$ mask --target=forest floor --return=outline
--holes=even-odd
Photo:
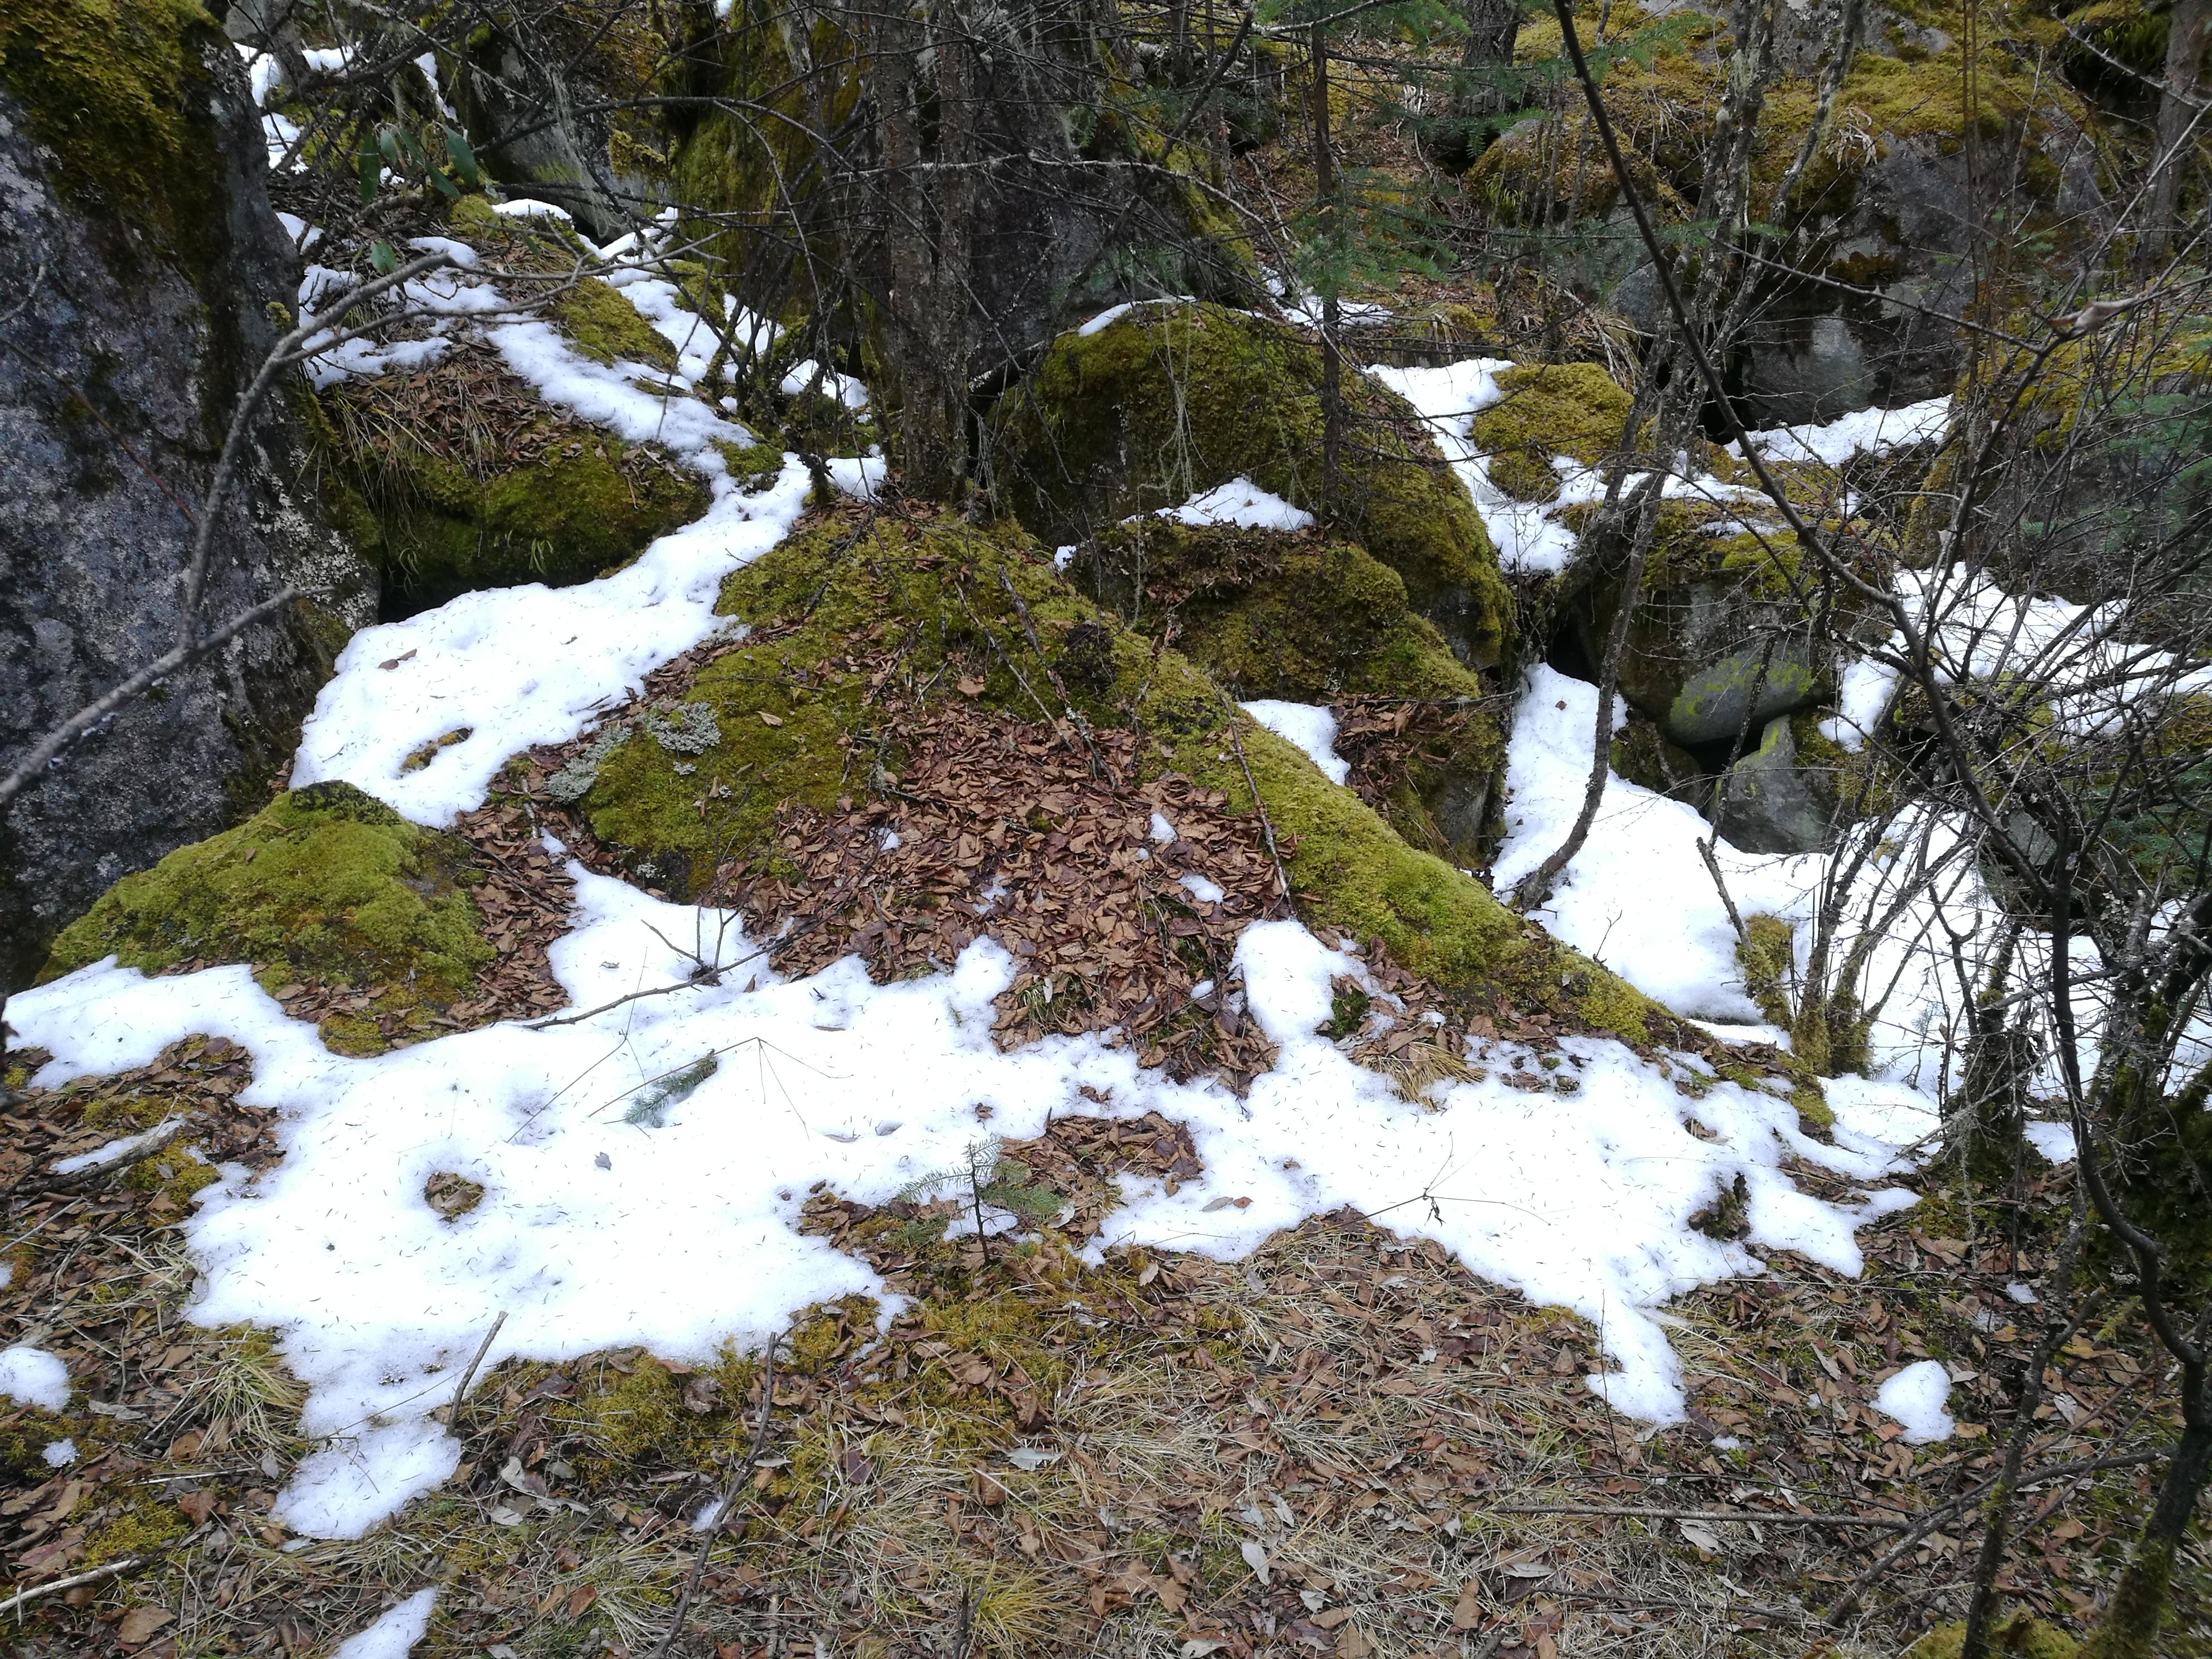
[[[1613,1413],[1583,1382],[1601,1334],[1482,1282],[1427,1243],[1352,1212],[1314,1218],[1242,1262],[1109,1246],[1096,1267],[1077,1255],[1118,1201],[1117,1174],[1188,1180],[1199,1172],[1188,1137],[1165,1121],[1069,1117],[1006,1151],[1068,1202],[1062,1222],[1018,1240],[946,1237],[958,1199],[872,1211],[823,1189],[806,1204],[807,1228],[868,1261],[907,1304],[887,1322],[865,1297],[810,1310],[777,1347],[772,1379],[757,1357],[695,1370],[624,1348],[557,1364],[509,1364],[476,1384],[455,1425],[466,1459],[447,1487],[358,1541],[297,1538],[270,1520],[272,1499],[301,1456],[296,1385],[262,1333],[196,1327],[184,1312],[197,1276],[179,1231],[205,1158],[257,1167],[276,1158],[272,1113],[239,1103],[251,1061],[234,1044],[193,1038],[141,1070],[17,1097],[0,1176],[15,1182],[135,1128],[182,1119],[185,1139],[99,1186],[15,1194],[7,1216],[0,1328],[68,1362],[79,1404],[0,1413],[0,1559],[14,1587],[85,1580],[11,1612],[1,1638],[29,1655],[320,1653],[424,1584],[442,1585],[427,1655],[655,1654],[717,1510],[712,1552],[673,1650],[732,1659],[830,1653],[1896,1654],[1971,1571],[1976,1505],[2012,1428],[2010,1388],[2038,1340],[2047,1240],[2006,1237],[2001,1212],[1964,1207],[1938,1169],[1911,1179],[1921,1204],[1865,1227],[1862,1278],[1769,1251],[1770,1273],[1685,1296],[1665,1319],[1685,1370],[1688,1420],[1658,1430]],[[2013,1604],[2066,1624],[2092,1614],[2145,1504],[2166,1389],[2137,1321],[2094,1310],[2057,1353],[2024,1458],[2033,1477],[2000,1582]],[[1922,1357],[1949,1369],[1954,1435],[1917,1447],[1871,1402],[1876,1380]],[[66,1439],[75,1459],[49,1468],[45,1449]],[[518,975],[515,1013],[537,1006]]]

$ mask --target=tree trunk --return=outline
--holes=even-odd
[[[2172,1582],[2175,1559],[2197,1504],[2212,1474],[2212,1413],[2206,1412],[2201,1373],[2191,1401],[2185,1405],[2186,1426],[2174,1452],[2157,1505],[2123,1574],[2103,1625],[2081,1650],[2081,1659],[2153,1659],[2158,1631],[2172,1607]]]
[[[1423,149],[1434,164],[1453,173],[1462,172],[1478,159],[1492,137],[1485,124],[1515,106],[1515,90],[1503,75],[1513,64],[1522,15],[1517,0],[1462,0],[1467,36],[1445,122],[1425,138]]]
[[[2198,136],[2197,99],[2212,0],[2175,0],[2170,12],[2164,89],[2159,110],[2155,157],[2147,196],[2144,235],[2139,246],[2138,264],[2147,275],[2164,262],[2176,222],[2179,198],[2186,157]]]
[[[911,15],[885,11],[874,20],[872,71],[883,161],[889,275],[884,333],[896,417],[901,483],[909,494],[949,502],[961,495],[967,478],[966,324],[969,282],[969,238],[975,187],[972,161],[975,120],[972,51],[958,20],[939,10],[920,25]],[[933,143],[925,144],[923,106],[933,109]],[[930,86],[919,75],[926,30]]]
[[[1340,319],[1339,295],[1338,203],[1330,121],[1326,28],[1317,22],[1312,28],[1314,143],[1319,239],[1326,264],[1322,280],[1322,383],[1321,392],[1324,428],[1322,509],[1319,518],[1324,529],[1332,526],[1337,512],[1343,426],[1342,376],[1338,340]]]

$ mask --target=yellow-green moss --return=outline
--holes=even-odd
[[[465,848],[453,838],[419,828],[350,785],[329,781],[291,792],[236,829],[173,853],[149,870],[123,878],[58,939],[46,972],[49,978],[114,953],[127,966],[157,971],[196,958],[212,963],[251,963],[267,988],[310,975],[335,983],[409,985],[420,995],[450,998],[463,994],[491,955],[472,901],[461,888],[474,879]]]
[[[583,277],[555,301],[551,309],[563,332],[580,353],[604,365],[624,360],[673,373],[678,364],[676,349],[618,290],[597,278]]]
[[[1632,399],[1600,364],[1580,362],[1516,366],[1498,376],[1502,398],[1476,416],[1472,434],[1474,447],[1490,456],[1490,479],[1498,488],[1526,501],[1555,500],[1560,485],[1552,459],[1560,455],[1592,465],[1621,447]]]
[[[1745,920],[1745,933],[1736,946],[1736,958],[1743,972],[1745,990],[1772,1024],[1788,1030],[1794,1021],[1788,987],[1794,963],[1794,928],[1789,921],[1770,915],[1755,914]]]
[[[24,109],[33,134],[58,159],[57,182],[82,204],[109,210],[150,232],[165,252],[191,270],[199,270],[227,222],[220,198],[224,169],[209,106],[209,82],[200,56],[210,47],[229,51],[217,23],[197,0],[12,0],[0,13],[0,74]]]
[[[1,1413],[8,1420],[0,1426],[0,1480],[32,1487],[51,1477],[55,1470],[46,1462],[43,1454],[47,1446],[82,1432],[71,1419],[34,1406]]]
[[[312,400],[311,428],[328,462],[323,495],[331,519],[395,586],[429,604],[471,589],[540,580],[556,585],[586,580],[626,562],[655,539],[704,513],[710,494],[703,481],[649,447],[635,447],[591,428],[563,425],[547,443],[544,432],[470,426],[466,399],[414,401],[410,387],[371,381],[344,382]],[[538,457],[521,465],[513,460],[508,443],[518,435]],[[627,301],[608,289],[609,297],[644,326]],[[435,422],[434,449],[424,428]]]
[[[1000,402],[989,438],[996,485],[1016,516],[1050,543],[1069,543],[1129,516],[1177,503],[1239,475],[1310,511],[1325,506],[1320,351],[1297,331],[1210,305],[1141,306],[1095,334],[1062,333],[1030,380]],[[1470,501],[1404,401],[1364,375],[1346,372],[1346,431],[1334,528],[1398,573],[1414,608],[1438,622],[1457,648],[1484,666],[1499,662],[1510,649],[1513,611],[1492,546]]]
[[[1155,639],[1171,635],[1181,653],[1234,696],[1327,703],[1342,696],[1384,696],[1455,705],[1462,720],[1446,747],[1416,744],[1391,786],[1387,818],[1407,842],[1471,864],[1484,859],[1479,817],[1504,757],[1504,732],[1483,706],[1487,690],[1480,675],[1459,662],[1434,624],[1413,611],[1399,574],[1355,544],[1231,526],[1189,526],[1148,514],[1114,527],[1070,568],[1073,579]]]
[[[1989,1651],[1993,1659],[2073,1659],[2079,1650],[2075,1640],[2057,1627],[2024,1612],[2017,1613],[1993,1632]],[[1904,1659],[1956,1659],[1963,1650],[1966,1631],[1964,1620],[1937,1627],[1917,1640],[1907,1650]]]
[[[136,1499],[120,1514],[104,1522],[88,1535],[79,1566],[92,1567],[125,1557],[156,1552],[190,1529],[190,1525],[173,1504],[150,1494]]]
[[[773,635],[769,641],[721,656],[701,671],[685,696],[714,708],[722,740],[683,763],[645,735],[630,738],[605,761],[583,803],[595,836],[654,869],[672,887],[703,883],[715,859],[758,846],[780,801],[829,808],[842,795],[866,796],[879,765],[895,773],[902,763],[896,726],[872,727],[864,672],[839,666],[857,647],[898,654],[903,672],[924,681],[957,649],[965,663],[990,662],[979,702],[1033,720],[1037,712],[1002,653],[1017,653],[1031,686],[1043,679],[999,579],[1002,572],[1024,600],[1051,661],[1079,623],[1103,627],[1107,642],[1093,678],[1066,681],[1077,710],[1096,727],[1135,725],[1146,734],[1146,769],[1180,771],[1249,812],[1252,795],[1226,727],[1231,715],[1221,691],[1176,650],[1160,651],[1073,591],[1033,540],[1014,526],[976,526],[955,520],[860,522],[846,516],[802,532],[726,580],[719,608]],[[1662,1011],[1625,983],[1528,928],[1482,886],[1441,859],[1411,848],[1351,791],[1328,781],[1301,750],[1236,714],[1238,738],[1287,859],[1301,915],[1317,928],[1382,942],[1401,963],[1453,990],[1506,995],[1524,1007],[1568,1009],[1640,1042]],[[978,622],[996,635],[997,653],[984,645]]]

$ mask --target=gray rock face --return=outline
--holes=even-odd
[[[213,28],[189,38],[178,129],[190,136],[196,200],[131,199],[96,167],[48,147],[27,104],[0,81],[0,769],[63,719],[177,642],[183,580],[198,512],[237,399],[289,319],[299,266],[266,198],[263,141],[234,51]],[[291,584],[311,595],[124,710],[79,743],[0,820],[0,975],[18,987],[37,971],[52,935],[116,880],[252,811],[289,756],[337,644],[374,611],[374,577],[322,522],[284,387],[265,404],[215,540],[206,616],[216,623]]]
[[[1832,793],[1822,777],[1801,767],[1789,719],[1777,718],[1767,724],[1756,752],[1745,756],[1721,781],[1715,815],[1720,836],[1741,850],[1768,853],[1800,853],[1815,850],[1824,845],[1834,817]]]
[[[1801,646],[1784,646],[1769,653],[1746,651],[1733,654],[1691,675],[1666,712],[1665,726],[1668,737],[1688,748],[1730,743],[1744,727],[1748,707],[1750,728],[1757,731],[1778,717],[1813,705],[1823,693],[1820,678]]]

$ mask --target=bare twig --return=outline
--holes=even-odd
[[[765,1449],[773,1403],[778,1335],[770,1338],[765,1358],[760,1409],[750,1447],[740,1468],[726,1481],[715,1500],[715,1510],[705,1529],[706,1534],[680,1593],[667,1630],[653,1651],[652,1659],[665,1659],[683,1628],[689,1607],[704,1573],[714,1547]]]
[[[1493,1512],[1502,1514],[1659,1519],[1715,1522],[1753,1522],[1785,1526],[1860,1528],[1900,1531],[1909,1530],[1914,1523],[1906,1518],[1747,1510],[1680,1510],[1658,1507],[1559,1504],[1499,1505]]]
[[[473,1379],[508,1316],[507,1311],[501,1310],[486,1334],[460,1379],[447,1413],[448,1426],[459,1427],[463,1405]]]
[[[1243,750],[1236,725],[1240,714],[1224,692],[1219,695],[1229,717],[1226,728],[1232,748],[1246,781],[1262,830],[1265,842],[1274,866],[1281,894],[1286,903],[1292,900],[1292,891],[1265,805]]]
[[[150,1563],[155,1555],[149,1553],[127,1556],[70,1576],[23,1589],[0,1602],[0,1616],[19,1612],[40,1600],[75,1588],[100,1583]]]

